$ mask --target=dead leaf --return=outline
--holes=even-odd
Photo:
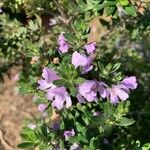
[[[108,23],[108,24],[112,24],[112,20],[111,16],[107,16],[103,15],[104,16],[99,16],[91,20],[89,24],[90,30],[90,32],[87,43],[98,42],[102,36],[103,36],[109,31],[106,26],[103,25],[101,21],[104,21]]]
[[[60,115],[56,113],[54,109],[53,110],[52,115],[50,119],[55,122],[59,121],[60,119]]]

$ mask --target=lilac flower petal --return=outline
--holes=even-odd
[[[96,47],[96,43],[94,42],[95,43],[91,43],[84,46],[84,47],[86,50],[88,54],[92,54],[96,49],[95,45]]]
[[[52,101],[54,98],[56,94],[54,93],[54,89],[56,88],[52,88],[48,90],[47,91],[46,95],[47,99]]]
[[[42,112],[47,108],[47,105],[43,103],[39,105],[38,108],[39,111]]]
[[[71,107],[72,103],[71,99],[69,95],[69,94],[66,93],[66,108],[67,108]]]
[[[41,79],[41,80],[38,81],[40,91],[41,90],[45,90],[53,86],[53,84],[51,83],[47,83],[46,80]]]
[[[128,92],[124,86],[120,85],[113,85],[111,89],[109,89],[110,97],[110,101],[115,104],[116,103],[120,102],[119,101],[119,98],[124,101],[127,99],[128,99],[129,96],[127,92]]]
[[[72,56],[72,62],[71,62],[75,67],[76,68],[80,66],[82,67],[82,74],[84,74],[91,70],[92,70],[93,66],[92,65],[92,58],[91,57],[87,57],[83,55],[82,55],[76,51],[75,51]]]
[[[88,94],[83,95],[85,96],[87,101],[90,102],[97,101],[97,93],[94,91],[92,91]]]
[[[119,101],[119,99],[116,93],[111,89],[110,94],[110,102],[114,104],[118,103]]]
[[[57,108],[58,109],[62,109],[64,107],[64,103],[66,104],[66,108],[67,108],[71,107],[72,103],[71,99],[68,93],[69,92],[67,92],[65,87],[57,87],[53,89],[49,89],[47,92],[47,99],[51,100],[52,102],[52,106]]]
[[[38,81],[39,87],[39,89],[44,90],[48,89],[49,88],[55,87],[56,86],[52,84],[52,81],[60,79],[60,78],[56,73],[54,70],[48,68],[44,68],[43,70],[42,77],[45,78]]]
[[[85,57],[77,52],[78,51],[75,51],[72,56],[72,63],[75,67],[76,68],[79,66],[85,66],[87,64],[87,60],[86,57]]]
[[[85,74],[93,69],[93,66],[84,66],[82,70],[82,74]]]
[[[82,95],[78,93],[77,96],[77,100],[78,98],[79,103],[85,103],[85,100]]]
[[[102,82],[98,82],[98,91],[102,98],[106,98],[109,94],[109,92],[106,87],[108,86],[106,84]]]
[[[60,127],[60,124],[57,122],[52,124],[52,128],[54,131],[58,131]]]
[[[71,137],[75,135],[75,132],[73,128],[72,130],[68,130],[64,132],[65,139],[66,141]]]
[[[56,73],[54,70],[48,68],[44,68],[43,70],[42,77],[48,82],[52,82],[52,81],[60,79],[60,78]]]
[[[92,60],[92,58],[90,57],[85,58],[87,59],[87,63],[83,66],[82,71],[83,75],[84,74],[88,72],[93,69]]]
[[[124,100],[128,99],[129,95],[124,91],[122,89],[116,88],[114,90],[116,94],[117,94],[120,99],[124,101]]]
[[[82,96],[83,97],[89,102],[96,101],[97,99],[97,82],[93,80],[88,80],[83,83],[79,85],[78,90],[79,94],[81,95],[80,97],[78,96],[80,99],[78,99],[82,101],[81,97]]]
[[[63,109],[64,100],[63,100],[58,96],[54,97],[56,98],[52,103],[52,107],[54,107],[55,109],[55,107],[60,110]]]
[[[58,40],[57,41],[59,45],[63,45],[66,41],[63,34],[65,33],[63,32],[58,36]]]
[[[138,84],[137,85],[137,80],[135,76],[133,76],[123,79],[123,81],[121,83],[127,87],[129,89],[136,89]]]
[[[118,103],[119,101],[119,97],[120,99],[120,100],[124,101],[128,99],[129,97],[129,91],[130,93],[129,89],[133,89],[137,88],[137,86],[136,77],[132,76],[133,77],[129,77],[122,80],[120,84],[116,85],[113,85],[111,89],[109,89],[110,101],[113,103]]]
[[[59,36],[57,41],[59,46],[58,51],[62,53],[67,53],[69,48],[69,44],[67,43],[65,38],[63,34],[65,33],[61,33]]]

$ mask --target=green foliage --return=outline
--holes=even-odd
[[[1,34],[0,45],[0,69],[5,64],[17,63],[22,64],[23,68],[19,83],[19,89],[22,94],[34,94],[36,98],[34,101],[36,105],[43,103],[48,105],[46,112],[48,117],[41,116],[35,121],[36,128],[32,129],[25,127],[21,131],[22,143],[17,146],[23,149],[28,148],[32,149],[36,147],[42,150],[47,150],[54,149],[58,146],[62,149],[69,149],[75,143],[79,145],[83,150],[108,149],[137,149],[148,150],[150,146],[148,142],[149,137],[148,133],[150,123],[148,119],[150,117],[149,112],[149,100],[150,76],[149,72],[150,68],[149,37],[150,30],[149,7],[149,3],[143,3],[145,11],[142,15],[138,9],[139,6],[133,1],[125,0],[74,0],[70,1],[66,0],[54,0],[50,1],[44,0],[1,0],[0,5],[3,11],[0,15],[0,30]],[[77,100],[77,86],[91,79],[105,82],[110,87],[119,83],[126,76],[135,75],[138,79],[139,85],[137,91],[131,93],[129,101],[123,101],[118,104],[111,104],[108,98],[102,99],[99,94],[97,101],[80,104]],[[61,78],[52,82],[54,85],[59,87],[64,86],[70,94],[72,102],[72,107],[68,109],[57,110],[53,115],[51,104],[53,103],[45,98],[45,92],[38,89],[38,80],[41,79],[41,71],[44,67],[53,68]],[[96,42],[96,51],[94,55],[90,55],[94,61],[93,66],[93,70],[87,74],[81,74],[82,67],[75,68],[71,63],[71,55],[75,50],[86,56],[84,45],[89,41],[89,37]],[[69,52],[65,54],[59,54],[57,40],[59,32],[65,32],[64,36],[69,45]],[[75,135],[71,137],[66,141],[64,135],[65,130],[75,129]],[[49,26],[49,19],[54,19],[57,23]],[[53,129],[54,123],[58,123],[60,126],[58,130]],[[107,144],[103,142],[106,137],[110,141]],[[98,115],[92,115],[97,112],[101,113]],[[94,18],[98,23],[93,22]],[[55,58],[59,62],[54,62]],[[111,20],[107,20],[109,16]],[[97,38],[100,34],[101,38]]]

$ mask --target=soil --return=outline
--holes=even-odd
[[[21,95],[18,93],[18,89],[16,84],[16,80],[18,79],[12,78],[11,78],[5,75],[3,83],[0,83],[0,150],[18,150],[17,145],[21,140],[19,134],[26,118],[31,118],[36,114],[38,113],[37,110],[36,106],[33,105],[32,100],[32,96],[26,95]]]

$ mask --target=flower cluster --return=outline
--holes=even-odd
[[[132,76],[124,79],[118,84],[117,85],[113,85],[110,87],[105,83],[101,81],[95,80],[85,80],[85,82],[81,84],[76,84],[77,93],[76,97],[79,103],[92,102],[97,102],[99,98],[99,96],[103,99],[108,98],[106,99],[110,99],[110,102],[114,104],[119,103],[119,99],[123,101],[127,100],[128,99],[130,90],[135,89],[137,88],[137,84],[136,77]],[[71,107],[72,103],[71,98],[68,92],[67,91],[66,87],[62,86],[60,88],[53,84],[53,81],[61,79],[54,70],[48,68],[44,68],[43,70],[42,77],[44,78],[38,81],[40,90],[44,90],[46,92],[46,96],[48,100],[52,101],[52,107],[54,107],[58,109],[61,109],[65,107],[67,108]],[[92,66],[93,61],[91,57],[89,55],[87,56],[84,54],[80,54],[79,52],[75,51],[72,55],[71,63],[73,64],[75,69],[76,69],[81,66],[81,74],[85,74],[92,70],[93,68],[93,64]],[[62,54],[68,52],[69,47],[68,44],[65,39],[63,33],[59,34],[58,43],[60,45],[59,50]],[[94,53],[96,48],[96,43],[92,43],[84,46],[85,49],[88,55],[89,54]],[[45,104],[40,104],[38,108],[40,110],[39,111],[43,112],[47,107],[47,105]]]
[[[52,101],[52,106],[57,108],[58,109],[62,109],[65,102],[66,105],[66,108],[70,107],[72,104],[71,99],[65,87],[59,87],[55,86],[52,82],[61,78],[56,74],[56,72],[51,69],[47,68],[44,68],[43,70],[42,77],[44,78],[38,81],[39,85],[39,89],[42,90],[44,90],[46,93],[47,99],[51,101]],[[40,104],[39,106],[39,110],[42,111],[46,108],[44,104]]]
[[[111,103],[116,104],[114,103],[119,103],[119,98],[123,101],[128,99],[129,95],[130,89],[136,89],[137,87],[136,77],[132,76],[133,77],[128,77],[124,79],[117,85],[112,85],[112,87],[108,87],[105,83],[94,80],[88,80],[82,84],[81,83],[78,87],[78,93],[77,97],[79,102],[82,103],[86,102],[85,101],[85,100],[89,102],[96,101],[97,101],[97,92],[103,98],[109,98]]]
[[[72,56],[72,63],[74,66],[76,68],[80,66],[82,67],[82,73],[84,74],[91,70],[92,70],[93,66],[92,65],[92,58],[88,56],[89,57],[82,55],[76,51],[75,51]]]
[[[58,51],[62,53],[67,53],[69,48],[69,44],[67,43],[65,38],[63,34],[65,34],[63,32],[59,35],[58,40],[58,44],[59,46]]]

